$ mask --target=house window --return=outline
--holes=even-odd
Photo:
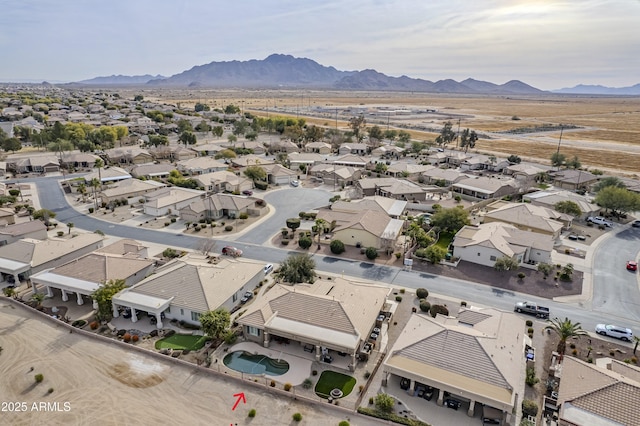
[[[497,259],[497,257],[495,256],[490,256],[490,261],[496,261]]]
[[[196,312],[191,312],[191,317],[192,321],[199,321],[200,313]]]
[[[184,309],[181,308],[180,311],[180,315],[183,316],[184,316]]]
[[[259,337],[261,333],[261,330],[255,327],[249,326],[248,325],[247,330],[249,335]]]

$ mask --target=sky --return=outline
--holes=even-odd
[[[277,53],[309,58],[323,65],[347,71],[373,69],[390,76],[406,76],[434,81],[450,78],[459,81],[470,78],[501,84],[515,78],[545,91],[584,84],[624,87],[640,83],[640,0],[307,0],[182,1],[178,0],[0,0],[0,82],[69,82],[116,74],[129,75],[158,74],[169,76],[209,62],[258,59]]]

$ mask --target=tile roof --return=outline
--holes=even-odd
[[[33,220],[31,221],[9,225],[0,228],[0,234],[6,235],[17,236],[35,232],[45,230],[46,232],[46,227],[42,221],[38,220]]]
[[[45,264],[50,261],[57,259],[65,255],[82,249],[102,241],[103,237],[97,234],[90,233],[80,234],[75,237],[67,239],[50,239],[42,241],[28,238],[0,247],[0,258],[8,259],[28,264],[30,263],[32,267],[36,267]]]
[[[97,283],[102,283],[111,280],[122,279],[126,279],[145,270],[155,263],[148,259],[130,258],[112,254],[100,253],[90,253],[61,266],[54,268],[52,272],[56,274]]]

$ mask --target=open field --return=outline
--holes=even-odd
[[[167,423],[167,418],[178,418],[181,424],[234,425],[292,425],[292,413],[301,412],[304,418],[299,425],[336,425],[347,417],[328,407],[304,404],[289,398],[279,398],[263,390],[221,377],[214,377],[196,370],[125,349],[111,343],[103,343],[69,331],[60,325],[53,325],[33,313],[0,299],[0,375],[2,383],[0,387],[0,400],[3,404],[0,416],[0,424],[23,425],[43,424],[50,425],[88,424],[117,425],[134,424],[139,425]],[[234,393],[245,392],[247,401],[232,412]],[[246,416],[251,407],[257,410],[256,418],[252,420]],[[44,376],[42,383],[35,384],[34,377],[37,373]],[[351,424],[372,424],[355,419]]]
[[[474,151],[505,155],[514,154],[530,159],[548,163],[550,155],[556,151],[560,137],[560,131],[517,134],[500,133],[518,128],[539,126],[545,124],[577,126],[581,128],[563,131],[560,152],[569,157],[577,156],[585,167],[602,169],[611,172],[623,172],[629,174],[640,173],[640,97],[586,96],[543,94],[535,96],[495,96],[370,92],[306,91],[263,90],[255,91],[174,90],[152,94],[157,99],[186,107],[202,101],[215,108],[230,104],[241,106],[243,110],[264,116],[299,116],[314,124],[347,129],[347,117],[339,116],[338,120],[331,114],[313,117],[311,113],[317,108],[368,107],[372,109],[379,106],[436,110],[438,114],[425,114],[421,116],[400,116],[378,117],[376,125],[409,131],[415,139],[433,142],[437,133],[416,128],[440,129],[445,121],[453,121],[455,131],[459,119],[461,129],[468,128],[476,130],[481,136]]]

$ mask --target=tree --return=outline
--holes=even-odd
[[[100,185],[101,180],[97,178],[93,178],[90,183],[93,189],[94,202],[95,206],[95,210],[97,213],[98,207],[98,198],[96,192]]]
[[[384,134],[380,127],[376,125],[374,125],[374,126],[368,129],[369,139],[372,144],[379,144],[382,139],[384,138]]]
[[[49,219],[52,219],[56,217],[56,213],[52,212],[51,210],[45,209],[41,209],[33,212],[32,216],[34,220],[41,220],[47,225],[49,225]]]
[[[195,131],[200,132],[208,132],[211,130],[211,126],[204,120],[203,120],[195,127]]]
[[[362,130],[366,128],[366,120],[364,116],[365,115],[361,115],[357,117],[352,117],[349,121],[349,127],[353,133],[353,135],[359,143],[363,139],[364,135],[362,134]]]
[[[460,137],[460,147],[464,149],[466,153],[469,148],[474,149],[478,137],[475,130],[470,131],[467,127],[462,133]]]
[[[245,176],[250,179],[255,183],[255,181],[265,181],[267,178],[267,174],[263,167],[257,166],[249,166],[245,169],[244,174]]]
[[[547,263],[541,262],[539,264],[538,262],[537,270],[538,272],[542,272],[545,278],[550,274],[553,268],[553,265]]]
[[[388,129],[384,131],[384,138],[389,139],[387,140],[393,141],[397,138],[398,134],[399,133],[395,130],[391,129]]]
[[[8,138],[3,141],[1,145],[4,150],[7,151],[11,151],[13,152],[18,151],[22,149],[22,144],[19,139],[15,138]]]
[[[511,156],[507,157],[507,161],[512,164],[520,164],[521,162],[521,158],[517,155],[509,155]]]
[[[494,269],[501,272],[515,270],[517,270],[519,266],[518,260],[505,256],[504,256],[497,259],[494,265]]]
[[[612,176],[608,176],[610,177],[605,177],[599,180],[593,187],[593,191],[597,194],[601,190],[607,187],[612,187],[625,188],[624,184],[618,177]]]
[[[439,314],[447,316],[449,315],[449,311],[446,306],[436,304],[432,304],[434,305],[431,305],[429,313],[434,318]]]
[[[375,406],[378,411],[385,413],[389,413],[393,412],[395,405],[395,399],[390,395],[383,393],[381,393],[375,396]]]
[[[230,325],[230,313],[224,308],[219,308],[214,311],[209,311],[202,313],[199,317],[202,329],[205,334],[213,339],[219,339]]]
[[[581,166],[581,164],[577,156],[575,156],[571,159],[566,161],[565,166],[574,169],[579,169]]]
[[[296,254],[290,256],[282,262],[276,276],[286,282],[294,284],[307,282],[312,283],[316,277],[314,260],[307,254]]]
[[[168,145],[169,143],[168,137],[164,135],[149,135],[149,145],[151,145],[155,147]]]
[[[409,143],[411,139],[411,135],[409,132],[402,130],[398,132],[398,141],[407,144],[405,143]]]
[[[45,298],[45,294],[36,292],[31,295],[31,300],[36,304],[36,308],[40,308],[42,303]]]
[[[554,206],[555,210],[562,213],[569,214],[575,217],[581,216],[582,212],[578,204],[573,201],[568,200],[564,201],[557,202]]]
[[[429,292],[427,289],[423,288],[418,288],[416,291],[416,297],[418,297],[420,299],[425,299],[429,296]]]
[[[469,217],[468,212],[461,206],[450,208],[443,208],[433,214],[430,220],[432,226],[439,227],[440,229],[455,233],[462,228],[462,227],[471,223]]]
[[[549,330],[555,333],[560,339],[560,340],[557,346],[557,352],[560,354],[564,354],[566,349],[566,341],[570,338],[579,338],[580,336],[587,335],[587,332],[581,328],[581,324],[578,322],[574,323],[567,318],[561,320],[557,317],[552,320],[548,320],[548,324],[543,330]]]
[[[113,314],[112,299],[114,295],[121,291],[126,287],[124,279],[117,279],[115,280],[110,280],[101,286],[91,294],[91,298],[97,303],[98,307],[96,313],[96,318],[100,321],[107,321],[111,319]]]
[[[344,252],[345,250],[345,246],[343,242],[339,240],[332,240],[330,244],[330,249],[333,254],[340,254]]]
[[[436,143],[441,146],[445,146],[451,142],[456,138],[456,133],[452,129],[452,122],[446,121],[440,133],[436,138]]]
[[[99,158],[95,160],[94,165],[94,166],[98,171],[100,187],[101,191],[102,189],[102,183],[101,174],[101,170],[104,166],[105,165],[103,160],[100,158]]]
[[[632,211],[640,210],[640,194],[637,194],[627,189],[614,186],[608,186],[601,189],[597,194],[594,201],[598,205],[614,212],[625,213]]]
[[[318,237],[318,245],[320,245],[320,239],[322,234],[326,231],[326,227],[328,223],[327,221],[321,218],[317,218],[315,221],[315,226]]]
[[[552,166],[560,168],[566,161],[566,157],[563,153],[556,152],[552,154],[550,158]]]
[[[570,262],[568,264],[564,266],[560,272],[559,278],[562,282],[563,281],[567,282],[572,280],[572,274],[574,270],[573,266]]]
[[[67,224],[68,230],[68,234],[70,234],[71,230],[74,226],[74,223],[70,222],[68,223]]]
[[[387,166],[386,164],[382,162],[378,162],[377,164],[376,162],[375,171],[377,173],[383,173],[387,171]]]
[[[218,138],[219,138],[223,135],[224,131],[223,127],[221,126],[214,126],[212,129],[212,134]]]
[[[185,146],[188,145],[192,145],[196,144],[197,140],[196,136],[192,131],[186,130],[181,133],[179,137],[179,141],[183,143]]]
[[[286,227],[292,230],[292,233],[295,233],[295,230],[299,228],[301,224],[301,222],[299,218],[290,218],[286,220]]]
[[[431,245],[425,249],[424,254],[427,260],[432,264],[436,264],[445,259],[447,252],[445,248],[435,245]]]

